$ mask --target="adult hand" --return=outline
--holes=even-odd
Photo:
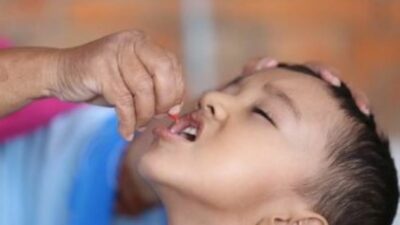
[[[87,44],[78,47],[62,50],[59,56],[58,73],[54,80],[50,93],[63,100],[79,102],[84,102],[115,107],[120,121],[119,131],[126,139],[131,140],[135,129],[144,125],[155,115],[168,112],[179,113],[184,93],[184,84],[181,67],[174,55],[152,42],[146,35],[139,31],[133,30],[113,34]]]

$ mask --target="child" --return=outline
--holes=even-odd
[[[155,139],[150,148],[141,155],[138,164],[129,163],[137,167],[141,175],[150,183],[161,199],[167,211],[169,225],[218,224],[233,224],[316,225],[356,225],[365,224],[390,225],[396,212],[398,197],[397,177],[393,161],[390,155],[387,139],[377,131],[374,119],[367,106],[353,95],[344,83],[328,72],[309,67],[268,61],[262,70],[252,70],[249,76],[242,76],[220,89],[206,93],[199,101],[199,109],[186,115],[169,128],[161,126],[154,130]]]

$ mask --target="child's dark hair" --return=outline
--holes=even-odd
[[[350,90],[343,81],[339,87],[328,85],[332,94],[337,100],[341,109],[345,114],[347,123],[343,126],[337,126],[328,133],[327,156],[328,165],[317,178],[310,180],[299,188],[299,193],[310,200],[313,210],[325,217],[330,225],[391,225],[396,213],[399,195],[396,170],[390,153],[388,139],[383,135],[378,133],[373,115],[364,114],[357,106]],[[299,72],[321,79],[319,74],[306,66],[295,64],[278,63],[278,68]]]

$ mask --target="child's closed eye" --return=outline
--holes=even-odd
[[[267,120],[274,126],[276,126],[275,122],[273,120],[268,113],[261,109],[262,108],[257,107],[253,107],[252,112],[257,114],[261,116]]]

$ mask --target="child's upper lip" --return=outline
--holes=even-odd
[[[197,129],[197,133],[196,140],[198,140],[198,139],[202,133],[204,125],[203,117],[202,114],[201,110],[198,110],[187,114],[183,116],[175,123],[171,125],[170,130],[173,133],[178,133],[188,126],[189,125],[195,126]]]

